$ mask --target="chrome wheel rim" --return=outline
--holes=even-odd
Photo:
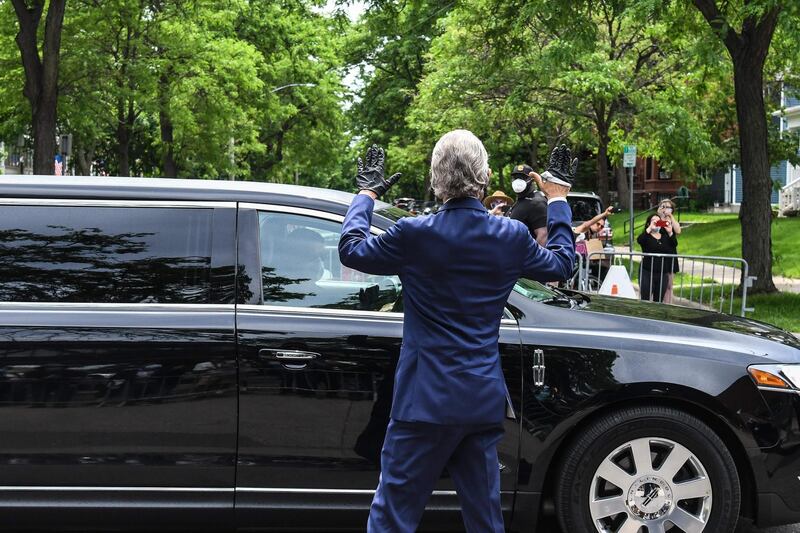
[[[601,533],[699,533],[704,531],[710,517],[712,505],[712,487],[706,469],[699,459],[686,447],[672,440],[661,438],[638,438],[625,443],[613,451],[600,463],[593,476],[588,500],[591,517],[597,531]]]

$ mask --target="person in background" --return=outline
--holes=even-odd
[[[646,256],[642,260],[640,274],[640,299],[662,302],[667,285],[668,274],[672,273],[676,259]],[[649,217],[643,233],[638,236],[637,241],[644,253],[665,254],[677,254],[677,239],[670,225],[660,226],[661,217],[656,213]]]
[[[604,212],[596,216],[590,220],[584,222],[573,228],[573,232],[575,233],[577,242],[594,238],[599,238],[600,231],[604,228],[604,220],[613,214],[614,208],[610,205]]]
[[[676,208],[675,203],[669,199],[664,199],[660,203],[657,211],[663,222],[671,226],[673,232],[676,236],[680,234],[682,230],[679,222],[674,218],[673,214]],[[678,262],[675,258],[673,266],[668,275],[663,299],[664,303],[672,303],[674,275],[678,270]],[[677,255],[677,246],[675,252]]]
[[[490,214],[497,216],[503,216],[506,212],[514,202],[514,201],[501,190],[497,190],[492,195],[485,197],[482,204],[486,207]]]
[[[538,190],[531,174],[533,170],[530,166],[523,164],[515,166],[511,174],[512,180],[512,188],[517,195],[517,200],[507,213],[510,218],[524,222],[533,238],[542,246],[546,244],[548,235],[547,230],[547,198],[542,192]]]

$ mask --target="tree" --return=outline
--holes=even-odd
[[[346,19],[327,17],[314,8],[313,3],[303,0],[292,0],[283,2],[246,2],[236,21],[236,30],[239,37],[254,46],[263,58],[258,67],[257,74],[264,88],[253,100],[254,112],[253,121],[257,127],[254,149],[248,151],[244,158],[248,167],[247,179],[323,185],[327,185],[332,175],[340,171],[339,164],[347,148],[343,108],[345,93],[341,80],[343,36],[349,31]]]
[[[713,0],[692,0],[717,37],[724,45],[732,60],[742,175],[743,197],[740,212],[742,239],[742,256],[748,263],[751,275],[757,277],[752,288],[752,292],[772,292],[777,290],[772,280],[771,209],[770,198],[772,190],[768,144],[767,114],[764,99],[764,68],[771,42],[782,12],[788,12],[780,2],[769,1],[755,2],[723,2],[721,7]]]
[[[500,178],[508,160],[526,161],[533,165],[557,143],[568,141],[581,151],[583,146],[596,152],[594,177],[589,185],[608,201],[610,163],[620,167],[622,146],[635,138],[641,153],[663,157],[663,165],[692,174],[698,167],[720,158],[711,132],[704,128],[706,108],[695,104],[706,96],[696,90],[700,82],[678,67],[684,44],[667,39],[677,26],[672,17],[664,17],[661,4],[637,0],[576,3],[554,12],[552,2],[497,3],[493,0],[471,0],[460,4],[443,21],[444,33],[432,41],[424,76],[408,122],[429,138],[455,126],[468,127],[480,134],[492,153],[498,156],[492,163]],[[624,204],[627,199],[627,179],[618,171],[617,189]],[[583,166],[578,181],[585,185]]]
[[[423,76],[428,52],[432,41],[442,30],[439,23],[455,5],[454,1],[440,2],[432,0],[371,0],[346,45],[347,63],[360,71],[360,80],[363,85],[348,113],[354,139],[360,148],[375,142],[387,147],[387,159],[392,171],[400,171],[405,175],[393,190],[393,194],[414,196],[418,198],[428,195],[428,154],[432,146],[431,139],[420,139],[408,123],[408,114],[418,90],[418,85]]]
[[[34,172],[38,174],[53,174],[54,170],[55,139],[57,116],[58,83],[61,36],[66,4],[66,0],[11,0],[16,14],[19,27],[16,40],[20,52],[25,75],[25,83],[23,93],[31,106],[32,126],[34,145]],[[39,26],[47,4],[45,23],[40,55],[39,38]]]

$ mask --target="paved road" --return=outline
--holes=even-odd
[[[800,533],[800,525],[785,526],[772,528],[760,529],[748,525],[744,525],[739,527],[736,533]]]

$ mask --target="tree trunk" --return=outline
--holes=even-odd
[[[750,292],[773,292],[777,290],[772,280],[771,203],[772,186],[767,145],[767,122],[763,96],[763,64],[742,55],[734,59],[734,80],[740,143],[743,195],[739,216],[741,223],[742,245],[742,256],[749,264],[749,275],[757,277]]]
[[[604,205],[609,205],[609,191],[608,168],[608,149],[609,139],[607,134],[600,133],[599,140],[598,151],[596,164],[597,178],[597,193],[600,197]]]
[[[128,125],[123,98],[119,96],[117,106],[117,124],[116,133],[118,164],[118,176],[130,176],[130,163],[129,159],[130,149],[130,129]]]
[[[169,102],[169,79],[166,73],[161,76],[159,84],[159,117],[162,147],[162,177],[177,177],[177,165],[174,156],[174,130],[170,115]]]
[[[53,174],[56,148],[56,133],[58,77],[61,37],[66,0],[51,0],[47,11],[41,58],[39,54],[38,37],[38,30],[45,3],[37,0],[29,9],[25,0],[12,0],[20,28],[16,40],[20,52],[25,75],[25,84],[23,92],[31,107],[32,126],[34,141],[34,174]]]
[[[751,14],[741,22],[741,33],[737,33],[734,27],[722,14],[713,0],[694,0],[694,4],[725,45],[732,59],[733,66],[742,174],[743,198],[740,210],[742,241],[742,257],[748,262],[750,275],[757,277],[750,292],[776,292],[772,277],[771,210],[770,200],[772,185],[769,173],[767,122],[763,96],[763,69],[783,3],[777,2],[759,15]]]
[[[628,169],[618,163],[615,168],[615,172],[618,196],[618,201],[619,207],[626,210],[630,208],[629,201],[630,196],[629,185]]]
[[[85,147],[80,144],[75,148],[73,150],[77,173],[82,176],[89,176],[91,173],[91,167],[94,157],[96,146],[96,142],[92,141],[91,145]]]

